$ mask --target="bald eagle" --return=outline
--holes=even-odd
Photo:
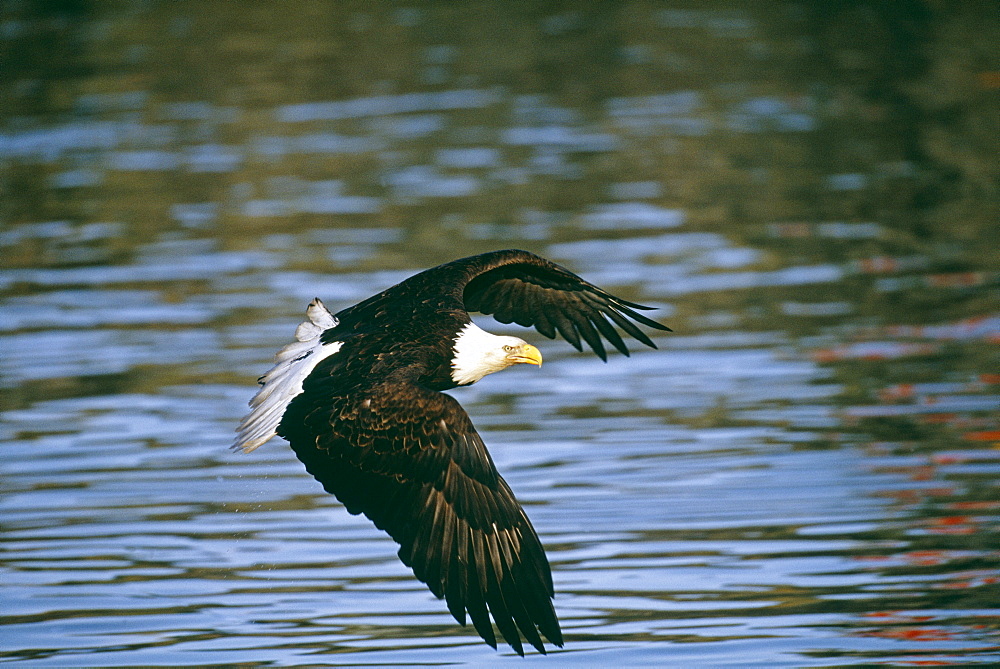
[[[484,443],[460,403],[442,391],[474,383],[486,375],[519,363],[542,365],[540,350],[518,337],[490,335],[471,321],[469,311],[492,315],[499,321],[533,327],[550,339],[558,333],[580,351],[584,342],[606,361],[601,335],[625,356],[629,352],[612,323],[642,343],[656,347],[634,322],[663,331],[670,329],[636,312],[649,308],[613,296],[558,265],[526,251],[504,250],[463,258],[423,271],[376,295],[333,315],[317,297],[307,308],[308,319],[297,327],[295,341],[278,352],[275,365],[259,379],[260,387],[238,429],[234,449],[249,453],[277,434],[287,440],[308,471],[353,514],[362,513],[400,545],[398,556],[464,626],[468,614],[477,632],[495,649],[497,642],[490,616],[505,641],[520,655],[524,654],[521,636],[542,654],[546,652],[540,634],[561,648],[564,641],[552,602],[554,593],[549,564],[537,534],[507,483],[499,474]]]

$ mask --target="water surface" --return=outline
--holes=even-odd
[[[918,3],[817,5],[799,2],[752,11],[731,2],[520,12],[486,3],[375,4],[357,9],[297,2],[282,6],[149,2],[112,8],[0,4],[0,49],[6,59],[0,132],[0,580],[0,659],[39,666],[494,664],[517,657],[489,649],[397,561],[393,542],[327,496],[279,439],[246,457],[226,450],[259,377],[317,295],[336,311],[440,261],[497,248],[527,247],[625,298],[653,305],[675,332],[655,335],[658,348],[601,360],[485,317],[483,328],[521,334],[543,349],[545,368],[511,370],[452,393],[468,410],[548,548],[566,642],[543,662],[573,666],[818,666],[992,663],[1000,661],[998,441],[1000,310],[992,158],[999,146],[971,120],[996,117],[996,62],[969,57],[996,32],[959,11],[931,16]]]

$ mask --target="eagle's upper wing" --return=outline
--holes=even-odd
[[[469,277],[464,289],[464,302],[467,310],[490,314],[503,324],[512,322],[534,328],[551,339],[557,332],[578,350],[582,350],[581,338],[603,359],[607,359],[601,334],[617,349],[628,356],[628,350],[612,323],[646,345],[655,348],[654,343],[632,321],[660,330],[670,329],[636,312],[652,308],[617,298],[560,266],[526,251],[509,250],[469,257]]]
[[[305,392],[291,402],[277,433],[287,439],[310,473],[353,514],[363,513],[401,545],[397,555],[437,597],[444,597],[453,616],[464,625],[467,612],[479,634],[495,648],[496,640],[490,620],[490,612],[504,639],[522,656],[521,636],[544,654],[540,631],[552,643],[562,646],[561,630],[551,602],[553,587],[549,564],[536,533],[505,481],[500,477],[485,446],[464,410],[453,397],[406,382],[382,383],[370,389],[341,394],[323,387],[324,375],[318,372],[305,382]]]

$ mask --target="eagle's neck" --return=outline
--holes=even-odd
[[[476,382],[488,374],[502,370],[511,364],[495,354],[501,350],[506,338],[486,332],[473,323],[469,323],[458,332],[454,340],[451,368],[451,377],[456,385],[466,385]]]

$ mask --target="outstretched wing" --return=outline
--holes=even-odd
[[[618,298],[584,280],[563,267],[528,252],[512,250],[485,254],[468,259],[478,261],[469,267],[474,273],[465,286],[464,299],[466,309],[492,315],[502,323],[515,323],[528,327],[534,327],[545,336],[553,339],[557,332],[578,350],[582,350],[581,339],[589,345],[597,355],[606,360],[606,354],[601,335],[619,351],[628,356],[628,349],[612,323],[645,345],[656,348],[651,339],[637,327],[636,322],[655,329],[670,331],[667,327],[636,312],[652,308]]]
[[[363,513],[400,545],[398,556],[437,597],[446,599],[451,614],[464,626],[467,613],[478,633],[495,649],[497,642],[489,614],[507,643],[523,656],[521,636],[542,653],[546,652],[540,634],[562,647],[562,634],[552,605],[553,585],[548,561],[533,527],[505,481],[500,477],[484,444],[462,407],[450,396],[407,383],[382,383],[374,388],[339,395],[326,386],[319,369],[305,384],[305,392],[291,402],[277,433],[288,440],[307,470],[353,514]]]

